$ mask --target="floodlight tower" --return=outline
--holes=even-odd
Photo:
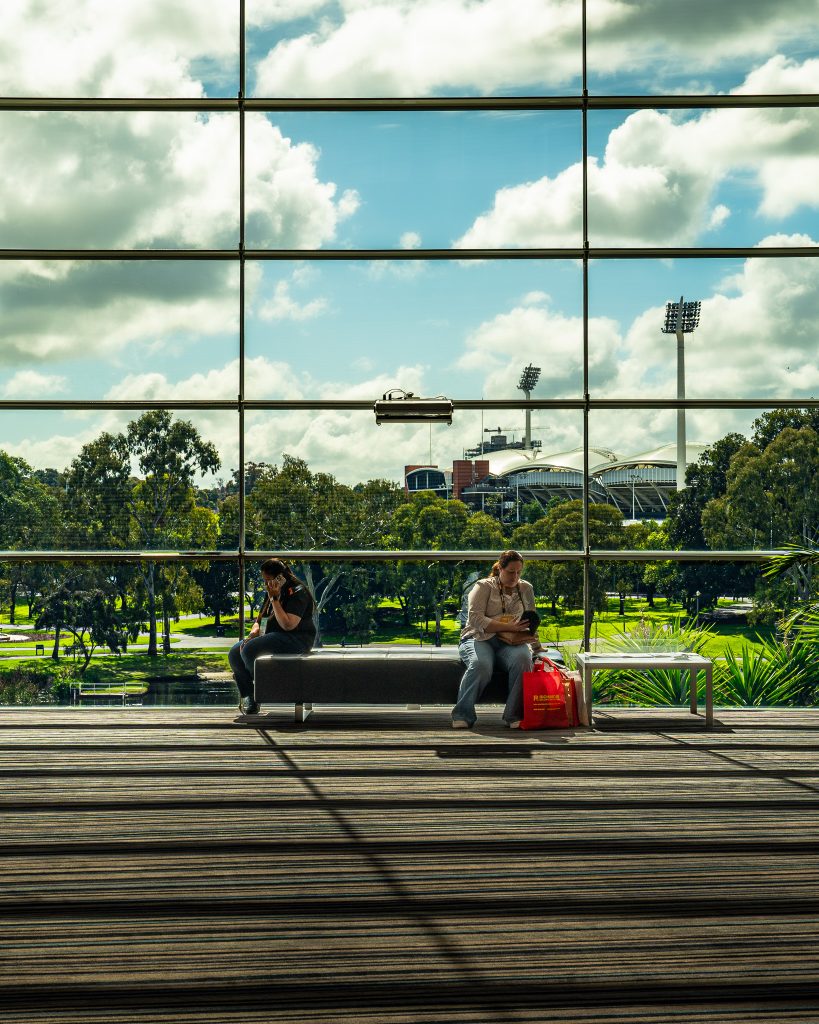
[[[700,300],[685,302],[682,295],[678,303],[667,303],[665,323],[661,330],[663,334],[676,334],[677,344],[677,400],[685,400],[684,334],[693,332],[699,324],[701,304]],[[681,491],[685,486],[686,458],[686,431],[685,408],[679,408],[677,412],[677,455],[676,482],[677,490]]]
[[[517,388],[524,392],[527,402],[530,400],[531,393],[540,378],[541,368],[528,364],[523,370]],[[524,449],[527,450],[531,449],[531,410],[527,407],[525,414],[525,426]]]

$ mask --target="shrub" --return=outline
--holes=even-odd
[[[62,704],[70,702],[71,683],[74,677],[73,667],[60,665],[43,666],[36,663],[32,665],[24,664],[8,668],[0,669],[0,705],[11,705]]]
[[[718,702],[723,704],[748,707],[761,706],[792,705],[797,703],[804,686],[804,665],[800,658],[794,658],[784,644],[775,641],[764,643],[762,650],[753,650],[744,646],[739,656],[727,648],[725,661],[718,669],[715,690]]]

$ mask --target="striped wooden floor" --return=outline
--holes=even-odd
[[[307,1024],[554,1021],[587,1024],[819,1021],[819,711],[718,712],[713,732],[686,712],[609,711],[597,717],[597,731],[515,734],[501,728],[498,711],[485,711],[471,734],[450,730],[447,709],[321,712],[297,728],[280,712],[243,725],[230,709],[50,709],[0,710],[0,1008],[5,1024],[53,1022],[297,1022]]]

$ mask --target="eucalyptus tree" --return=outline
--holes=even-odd
[[[0,451],[0,550],[32,550],[58,547],[61,528],[60,504],[54,489],[38,479],[36,474],[25,460]],[[32,590],[37,584],[37,574],[34,567],[24,562],[7,562],[1,576],[9,605],[9,622],[14,624],[18,595],[28,587],[30,605]]]
[[[388,481],[374,480],[352,486],[341,483],[332,474],[312,471],[304,460],[284,453],[281,466],[262,464],[255,465],[253,488],[246,498],[246,537],[248,550],[263,549],[276,551],[329,549],[343,551],[375,549],[385,546],[384,537],[396,508],[400,506],[403,494],[398,486]],[[372,568],[353,561],[323,561],[318,557],[305,559],[298,568],[316,600],[316,621],[320,636],[321,613],[332,599],[341,582],[352,574],[365,575],[373,583],[377,576]],[[362,588],[350,586],[350,597],[355,600],[367,591]]]
[[[113,551],[136,548],[150,551],[173,546],[179,535],[188,531],[197,508],[193,483],[197,473],[213,473],[220,467],[220,459],[215,446],[202,438],[194,425],[186,420],[175,420],[168,410],[148,410],[119,434],[104,433],[83,447],[66,472],[66,503],[72,527],[87,545]],[[157,566],[155,561],[139,562],[146,599],[146,614],[149,630],[148,655],[157,655]]]

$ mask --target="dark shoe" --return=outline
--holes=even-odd
[[[251,697],[243,697],[239,704],[239,712],[244,715],[254,715],[258,713],[260,709],[260,705]]]

